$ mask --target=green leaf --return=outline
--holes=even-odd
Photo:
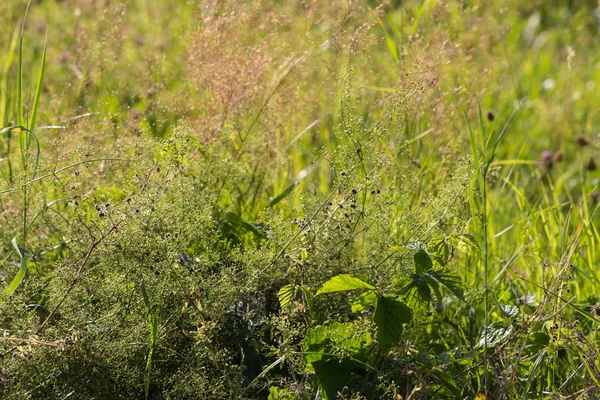
[[[372,285],[357,277],[349,274],[342,274],[334,277],[327,281],[317,292],[315,296],[326,293],[338,292],[342,291],[361,290],[367,289],[370,290],[375,290],[376,288]]]
[[[448,260],[450,252],[448,244],[444,236],[439,238],[435,238],[430,241],[427,246],[427,251],[433,260],[437,262],[440,266],[445,266]]]
[[[427,284],[434,292],[436,296],[437,302],[441,304],[443,299],[439,288],[439,284],[438,281],[433,278],[428,274],[423,274],[424,277]]]
[[[397,246],[393,246],[389,248],[389,251],[399,251],[418,250],[425,250],[426,248],[425,244],[420,242],[408,242]]]
[[[296,285],[294,284],[289,284],[284,286],[280,289],[278,293],[278,297],[281,307],[281,308],[285,308],[288,303],[293,299],[296,293]]]
[[[448,374],[438,369],[434,369],[432,373],[435,378],[439,381],[441,385],[447,388],[452,394],[456,398],[462,398],[462,391],[457,387],[454,379]]]
[[[355,299],[352,305],[352,312],[359,312],[373,305],[375,305],[378,297],[376,291],[370,290],[363,293]]]
[[[517,306],[511,305],[498,304],[499,307],[505,316],[510,317],[514,317],[518,315],[519,313],[519,309]]]
[[[512,326],[508,326],[507,328],[503,327],[497,323],[493,323],[485,328],[480,337],[477,347],[482,348],[485,346],[487,338],[487,347],[495,346],[502,343],[512,332]]]
[[[415,272],[418,274],[425,272],[433,267],[433,263],[431,258],[424,250],[420,250],[415,253],[413,257],[415,266]]]
[[[411,321],[412,317],[412,310],[404,303],[392,297],[384,296],[380,296],[377,301],[377,305],[373,320],[377,327],[377,339],[381,346],[386,347],[392,346],[399,341],[402,333],[402,325]]]
[[[466,251],[469,249],[473,249],[482,250],[478,244],[476,239],[472,235],[464,233],[459,234],[452,234],[447,237],[447,241],[453,246],[462,252]]]
[[[419,299],[424,302],[429,303],[431,300],[431,290],[426,278],[424,274],[411,274],[408,279],[408,283],[403,286],[400,290],[400,294],[406,294],[412,291],[416,291]],[[407,279],[404,279],[403,282],[407,282]]]
[[[306,301],[307,301],[307,305],[310,312],[312,312],[313,308],[313,301],[312,303],[313,296],[311,292],[309,287],[303,286],[301,286],[301,290],[304,292]]]
[[[372,339],[368,332],[364,332],[364,327],[359,324],[345,323],[334,323],[327,326],[320,326],[310,330],[302,344],[302,348],[307,366],[307,370],[315,370],[319,386],[321,387],[324,398],[334,400],[337,394],[348,382],[356,371],[368,365],[364,362],[372,348]]]
[[[447,269],[436,270],[432,269],[425,272],[424,274],[433,279],[445,287],[451,292],[458,298],[463,301],[465,301],[464,296],[464,292],[460,278],[453,272]]]

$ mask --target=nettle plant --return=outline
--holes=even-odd
[[[289,284],[281,288],[278,295],[282,309],[296,299],[307,304],[309,312],[313,313],[313,300],[317,297],[338,292],[360,292],[352,301],[351,313],[367,315],[376,330],[376,336],[372,336],[368,327],[359,320],[348,322],[337,322],[311,328],[302,342],[302,352],[306,366],[307,376],[316,378],[324,398],[335,399],[340,394],[358,392],[366,396],[369,385],[374,385],[380,367],[385,363],[385,357],[400,349],[405,355],[405,363],[409,358],[406,350],[412,340],[404,331],[408,324],[420,325],[413,317],[432,307],[440,309],[446,295],[451,295],[466,304],[463,285],[460,278],[449,265],[457,249],[467,251],[480,249],[474,237],[468,234],[451,234],[431,239],[427,243],[411,242],[389,248],[391,253],[411,252],[414,272],[399,279],[388,288],[379,287],[366,276],[351,274],[338,274],[327,281],[313,294],[308,286]],[[439,369],[433,369],[432,375],[438,383],[454,395],[462,395],[451,376]],[[381,388],[372,394],[382,395]]]

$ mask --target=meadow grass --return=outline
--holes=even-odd
[[[3,398],[193,399],[258,398],[281,399],[596,398],[600,381],[598,354],[599,298],[597,207],[600,200],[597,147],[600,74],[600,7],[597,1],[402,2],[218,1],[8,1],[0,5],[0,169],[0,284],[0,390]]]

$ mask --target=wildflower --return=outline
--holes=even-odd
[[[543,166],[549,169],[553,166],[554,160],[554,155],[551,151],[547,150],[546,150],[542,152],[541,162]]]

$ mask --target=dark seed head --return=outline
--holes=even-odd
[[[357,190],[356,189],[352,189],[352,194],[357,194]]]
[[[586,167],[586,169],[589,171],[594,171],[597,169],[597,165],[594,159],[592,158],[587,162]]]
[[[371,190],[371,194],[373,195],[377,193],[376,192],[375,190]]]
[[[553,161],[556,163],[559,163],[563,161],[563,153],[561,152],[557,152],[554,157]]]
[[[347,172],[346,171],[342,171],[341,174],[342,176],[346,176],[347,174]]]
[[[361,148],[357,148],[356,151],[359,156],[362,152]]]
[[[575,141],[578,145],[582,147],[587,146],[591,143],[589,141],[586,137],[582,135],[578,135],[575,139]]]
[[[493,111],[491,110],[490,109],[487,113],[487,118],[489,122],[490,120],[490,122],[495,120],[495,115]]]
[[[104,212],[100,212],[98,215],[100,218],[105,217],[105,213]]]

